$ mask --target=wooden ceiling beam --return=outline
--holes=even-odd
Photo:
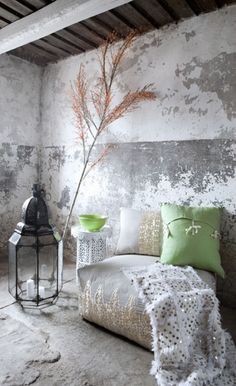
[[[0,54],[4,53],[49,35],[69,26],[76,23],[107,11],[114,8],[130,2],[130,0],[66,0],[68,1],[58,0],[45,7],[11,24],[0,30]]]

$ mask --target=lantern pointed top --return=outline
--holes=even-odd
[[[41,189],[39,184],[37,182],[35,185],[34,183],[32,188],[33,196],[34,197],[41,197],[41,196],[44,191],[45,190]]]

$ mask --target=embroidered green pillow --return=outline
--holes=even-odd
[[[163,243],[161,257],[161,262],[163,263],[183,266],[188,265],[201,269],[213,272],[224,278],[225,274],[221,264],[221,260],[219,252],[219,240],[221,208],[199,207],[193,207],[181,206],[173,204],[164,204],[161,208],[161,212],[163,224]]]

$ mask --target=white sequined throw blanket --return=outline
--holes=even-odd
[[[222,330],[220,321],[218,301],[213,290],[208,287],[191,267],[182,268],[156,263],[152,265],[124,272],[136,286],[140,297],[146,305],[146,312],[149,314],[152,328],[154,359],[151,372],[155,377],[159,386],[236,386],[236,350],[230,335]]]

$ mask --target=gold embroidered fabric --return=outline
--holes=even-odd
[[[117,289],[113,290],[110,298],[108,301],[104,301],[104,293],[102,285],[99,285],[95,291],[92,289],[91,282],[87,280],[85,287],[79,291],[79,304],[80,314],[86,319],[110,330],[116,333],[124,336],[138,343],[146,348],[151,349],[151,329],[149,316],[144,311],[143,313],[139,312],[135,309],[135,300],[134,296],[130,296],[125,306],[120,304],[119,293]]]
[[[160,214],[156,212],[147,212],[143,214],[140,224],[139,233],[139,253],[141,254],[154,255],[159,256],[160,254],[160,231],[161,223],[160,225],[161,219]]]

